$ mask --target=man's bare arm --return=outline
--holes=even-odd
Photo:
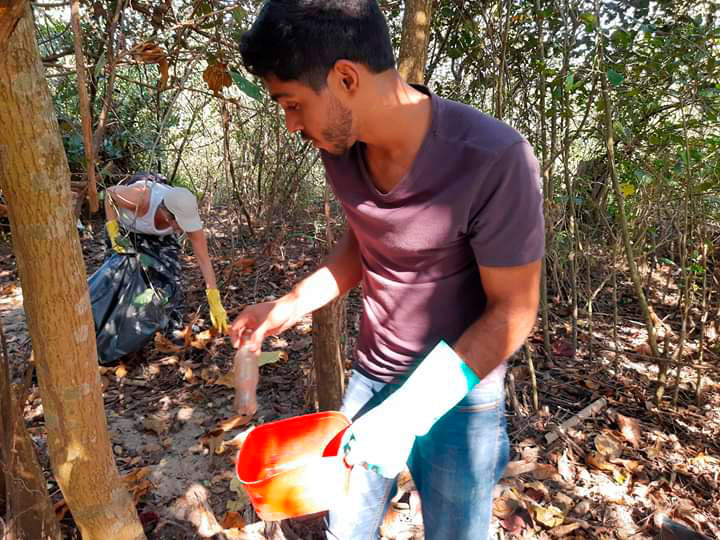
[[[480,273],[487,300],[486,308],[481,317],[466,330],[453,346],[455,351],[473,370],[481,380],[516,351],[522,344],[535,324],[539,300],[539,281],[541,269],[541,260],[523,266],[499,268],[491,267],[480,267]]]
[[[287,296],[298,303],[299,311],[305,314],[315,310],[321,307],[350,290],[360,282],[362,273],[358,242],[352,230],[348,229],[336,245],[322,266],[309,276],[297,284]]]

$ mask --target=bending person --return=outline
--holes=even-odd
[[[199,214],[196,197],[187,189],[182,187],[173,187],[157,181],[155,175],[134,175],[132,184],[112,186],[106,189],[105,206],[107,223],[106,228],[114,251],[121,253],[126,250],[121,243],[120,225],[128,231],[147,235],[162,236],[185,232],[191,241],[193,252],[199,266],[205,282],[212,324],[220,333],[226,333],[228,329],[228,320],[226,312],[221,302],[214,271],[209,256],[206,237]]]

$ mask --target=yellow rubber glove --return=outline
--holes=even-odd
[[[109,238],[111,242],[112,249],[117,253],[125,253],[125,248],[118,243],[118,239],[120,235],[119,226],[117,220],[111,220],[106,223],[106,228]]]
[[[206,293],[209,305],[212,324],[219,332],[223,334],[227,333],[229,326],[228,318],[225,310],[221,303],[219,291],[216,287],[212,289],[206,289]]]

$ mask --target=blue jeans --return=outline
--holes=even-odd
[[[492,508],[492,492],[508,462],[509,446],[504,415],[504,392],[502,382],[478,385],[461,402],[442,417],[425,436],[417,438],[407,463],[421,498],[426,540],[484,540],[488,537]],[[327,536],[328,540],[376,540],[390,498],[395,490],[395,480],[384,478],[357,465],[352,469],[348,496],[341,506],[330,510]],[[368,378],[354,370],[343,400],[342,411],[351,418],[386,385]]]

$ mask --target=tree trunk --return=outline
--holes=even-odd
[[[84,540],[137,540],[145,537],[132,500],[120,480],[111,450],[102,400],[90,302],[83,259],[71,207],[69,171],[34,34],[33,20],[28,6],[8,42],[6,54],[0,54],[0,138],[0,185],[7,200],[14,248],[20,280],[25,293],[24,306],[33,347],[48,436],[49,453],[54,474]]]
[[[427,49],[429,40],[432,5],[432,0],[406,0],[402,27],[402,31],[398,62],[398,71],[406,82],[424,84],[425,65],[427,58]]]
[[[341,316],[341,311],[345,304],[344,296],[313,312],[312,316],[313,338],[313,357],[316,375],[317,395],[319,410],[339,410],[342,400],[344,388],[344,379],[343,360],[341,342],[341,329],[339,323]]]
[[[539,0],[535,0],[535,13],[537,33],[537,47],[536,52],[539,64],[538,91],[538,112],[540,118],[538,140],[541,150],[543,194],[543,208],[545,219],[545,227],[546,251],[551,251],[553,236],[550,227],[552,221],[550,213],[550,203],[553,197],[548,163],[546,129],[546,115],[545,104],[546,84],[545,73],[543,68],[545,55],[543,41],[544,37],[543,22]],[[548,257],[543,257],[540,288],[541,296],[541,314],[544,344],[546,359],[552,361],[553,357],[550,339],[550,313],[548,295],[548,285],[547,276],[549,270],[547,266]]]
[[[627,262],[636,293],[637,299],[643,314],[648,335],[648,340],[651,350],[652,356],[658,357],[659,355],[654,324],[650,314],[650,308],[644,292],[642,280],[636,264],[634,250],[630,235],[628,222],[625,211],[625,203],[615,168],[614,145],[614,140],[612,120],[612,105],[609,95],[607,80],[605,74],[604,43],[599,22],[597,32],[599,63],[601,74],[601,92],[604,108],[604,123],[609,172],[617,201],[619,214],[618,216]],[[597,20],[601,22],[599,5],[599,1],[595,0],[595,13]],[[657,395],[658,403],[663,397]]]
[[[320,410],[340,410],[344,388],[344,375],[342,345],[342,321],[346,319],[342,316],[345,305],[344,296],[334,300],[327,305],[313,312],[312,317],[313,339],[313,362],[315,369],[318,405]],[[326,236],[328,252],[332,247],[334,243],[329,200],[329,190],[326,185],[324,207],[326,222]]]
[[[46,486],[44,476],[36,455],[34,446],[25,426],[23,414],[26,388],[12,385],[10,369],[4,335],[0,324],[0,341],[2,345],[2,361],[0,361],[0,403],[3,416],[0,428],[0,476],[3,480],[0,487],[6,486],[7,501],[6,524],[3,540],[62,540],[61,533]]]
[[[71,0],[71,23],[74,35],[74,47],[76,63],[76,76],[80,111],[81,115],[84,146],[84,154],[86,158],[88,195],[90,212],[95,214],[99,209],[99,205],[95,173],[95,166],[93,145],[92,121],[87,90],[85,61],[82,46],[82,33],[80,23],[79,0]]]

